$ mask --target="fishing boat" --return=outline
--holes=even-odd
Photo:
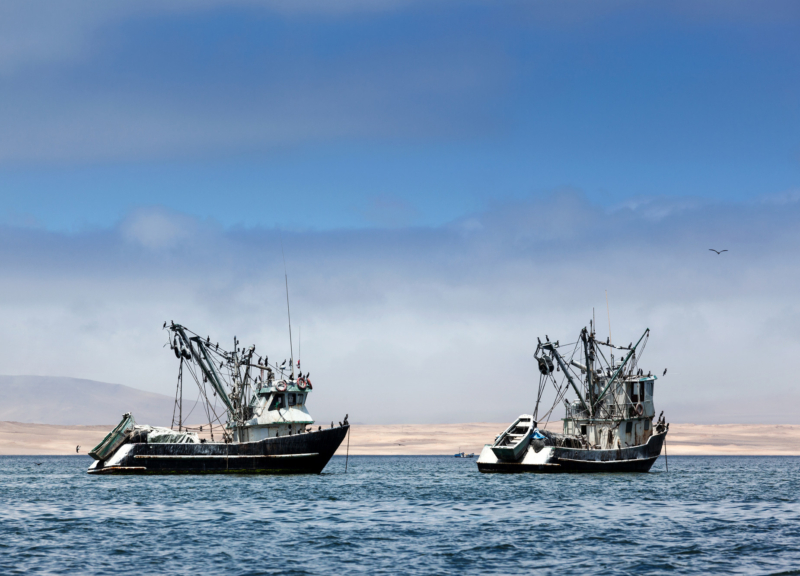
[[[491,444],[485,445],[477,461],[480,472],[648,472],[661,453],[669,427],[661,413],[656,420],[653,398],[656,376],[639,368],[639,360],[649,338],[648,328],[635,345],[616,346],[608,339],[604,342],[597,339],[591,321],[590,327],[581,331],[577,341],[570,344],[539,340],[534,356],[539,370],[539,385],[534,414],[522,414]],[[538,424],[551,418],[555,409],[563,403],[565,409],[561,433],[555,433]],[[545,390],[552,384],[556,398],[551,408],[539,417],[539,410]],[[568,399],[567,394],[574,394],[575,399]]]
[[[474,458],[476,454],[472,453],[468,454],[462,451],[461,452],[461,448],[459,448],[459,452],[455,453],[453,457],[460,458]]]
[[[349,430],[348,416],[336,426],[313,428],[315,423],[306,406],[313,387],[309,375],[300,372],[300,360],[295,364],[293,356],[279,365],[255,354],[255,345],[244,348],[234,336],[232,349],[227,350],[179,324],[164,322],[164,329],[168,331],[168,345],[179,361],[175,408],[171,428],[137,425],[132,413],[126,413],[119,424],[89,453],[94,460],[87,471],[91,474],[320,473],[343,441]],[[187,374],[197,383],[207,419],[206,436],[201,437],[204,425],[187,427],[183,412],[183,380]]]

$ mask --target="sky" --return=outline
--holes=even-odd
[[[364,0],[271,2],[26,2],[0,4],[0,304],[4,373],[90,378],[172,395],[177,370],[160,325],[170,319],[224,342],[236,336],[274,358],[289,357],[282,248],[289,279],[295,342],[316,386],[309,410],[322,421],[343,417],[362,423],[505,422],[532,408],[538,378],[532,357],[537,336],[572,341],[595,312],[600,337],[626,344],[652,329],[642,366],[659,374],[656,403],[673,422],[800,423],[793,406],[800,397],[793,361],[798,352],[800,261],[800,6],[792,2],[529,2]]]

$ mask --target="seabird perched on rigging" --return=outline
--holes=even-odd
[[[162,329],[166,327],[166,321],[164,321],[164,325],[163,323]]]
[[[709,250],[714,252],[718,255],[719,255],[724,252],[725,252],[729,251],[726,249],[719,251],[712,248],[709,249]]]

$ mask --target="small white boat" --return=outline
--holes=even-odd
[[[534,426],[532,415],[521,415],[501,434],[496,439],[494,443],[491,447],[491,450],[498,459],[502,461],[515,462],[520,459],[522,455],[529,445]]]

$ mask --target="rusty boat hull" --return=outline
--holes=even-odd
[[[521,473],[525,472],[542,473],[603,473],[648,472],[661,454],[667,431],[652,434],[645,444],[617,449],[597,449],[589,450],[563,447],[547,446],[538,451],[531,445],[520,459],[514,462],[505,462],[496,458],[491,449],[491,445],[485,446],[477,462],[478,470],[485,473]]]
[[[300,434],[268,438],[259,441],[238,443],[164,443],[130,442],[122,445],[106,459],[94,461],[87,472],[99,475],[132,474],[320,474],[345,438],[349,430],[349,424],[340,427]]]

